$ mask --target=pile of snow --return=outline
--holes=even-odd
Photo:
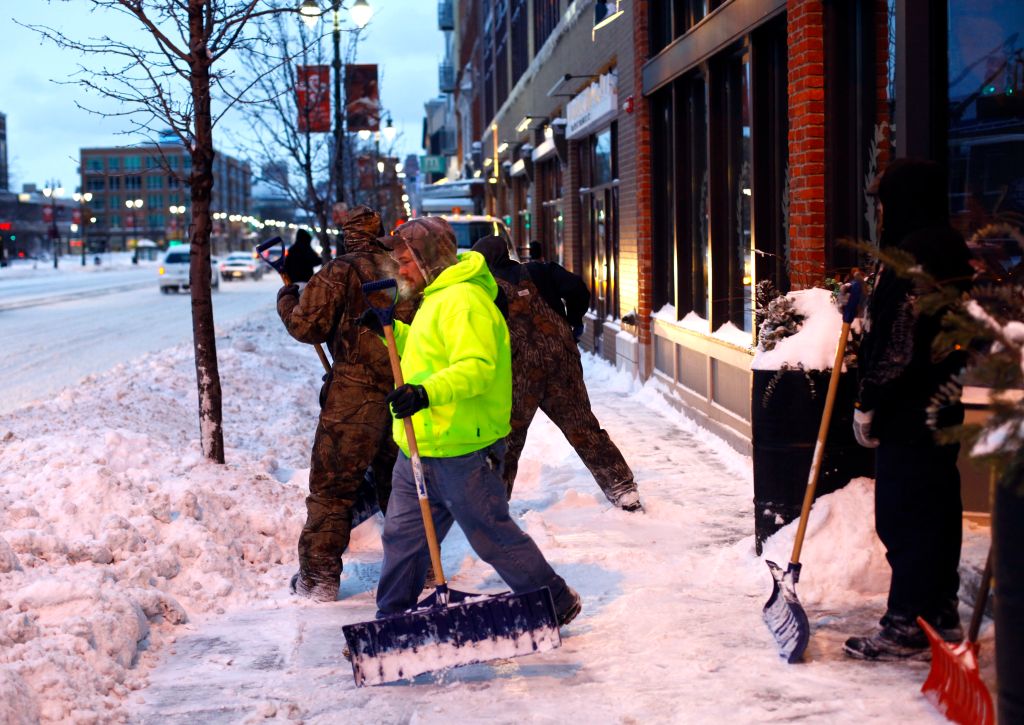
[[[313,352],[295,343],[274,323],[247,323],[218,337],[227,453],[225,467],[206,462],[199,447],[194,364],[190,345],[148,356],[68,388],[54,399],[0,418],[0,722],[41,719],[50,722],[95,722],[121,718],[120,700],[145,681],[139,665],[193,615],[238,607],[281,589],[295,563],[294,545],[303,520],[309,446],[316,419],[319,381]]]
[[[779,341],[771,351],[757,350],[751,366],[754,370],[776,370],[785,369],[824,370],[831,369],[835,359],[836,347],[842,327],[842,316],[834,301],[830,289],[811,288],[792,292],[787,295],[793,302],[796,312],[805,318],[799,330],[794,334]]]
[[[860,479],[816,502],[804,548],[800,597],[813,621],[809,664],[796,668],[782,662],[760,615],[772,581],[754,550],[750,461],[670,405],[661,382],[643,383],[589,354],[582,360],[597,415],[634,470],[647,513],[629,514],[612,508],[572,448],[547,418],[538,414],[530,433],[510,507],[552,564],[583,597],[584,609],[556,651],[423,676],[414,685],[357,690],[342,657],[340,624],[372,618],[380,557],[380,527],[371,523],[353,531],[339,602],[323,606],[288,598],[285,583],[295,567],[294,545],[303,522],[309,448],[317,414],[318,364],[313,351],[290,340],[274,319],[218,332],[228,464],[206,463],[199,450],[193,361],[189,347],[145,357],[81,382],[49,401],[0,418],[0,722],[181,722],[278,720],[411,722],[504,721],[528,691],[534,718],[637,722],[675,722],[682,701],[692,722],[828,719],[843,711],[853,720],[922,721],[931,708],[918,694],[923,670],[859,667],[841,656],[842,638],[866,630],[882,614],[889,573],[873,530],[871,481]],[[493,592],[505,587],[456,530],[444,542],[445,569],[459,590]],[[767,556],[783,564],[789,557],[795,522],[766,542]]]

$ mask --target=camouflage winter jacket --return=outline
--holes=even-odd
[[[326,343],[333,361],[332,378],[342,376],[349,382],[360,383],[388,391],[394,387],[387,351],[373,332],[358,325],[357,320],[369,306],[361,288],[362,283],[397,276],[397,266],[388,251],[376,240],[380,225],[380,216],[365,206],[358,206],[351,212],[344,228],[347,252],[322,267],[309,281],[300,296],[283,295],[278,302],[278,312],[290,335],[303,343]],[[396,319],[407,321],[412,318],[413,307],[411,303],[402,303],[396,309]],[[377,292],[381,298],[373,301],[379,305],[389,304],[387,293]]]

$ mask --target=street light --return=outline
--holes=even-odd
[[[334,157],[335,202],[345,202],[344,185],[344,121],[342,97],[342,69],[340,41],[342,0],[331,0],[332,20],[333,57],[332,66],[334,73]],[[317,0],[301,0],[296,9],[307,28],[313,29],[324,13]],[[356,28],[361,29],[365,27],[371,18],[373,11],[367,0],[355,0],[350,9],[350,17]]]
[[[60,245],[60,237],[56,219],[57,215],[56,199],[63,195],[64,190],[59,181],[54,181],[50,180],[42,191],[44,196],[50,202],[47,207],[49,210],[49,219],[50,225],[48,231],[48,235],[51,241],[54,268],[57,269],[59,265]]]
[[[397,130],[394,125],[390,113],[388,114],[385,127],[383,128],[381,132],[386,141],[390,143],[395,138]]]
[[[96,219],[88,214],[88,205],[91,201],[94,195],[90,192],[81,193],[75,192],[72,197],[75,202],[79,203],[79,216],[81,224],[80,242],[81,244],[81,266],[86,266],[86,230],[87,224]],[[79,226],[72,224],[72,231],[77,231]]]
[[[373,12],[372,8],[366,0],[356,0],[351,9],[350,13],[353,23],[360,29],[365,27],[371,19]]]
[[[143,199],[129,199],[125,201],[126,208],[131,209],[142,209],[143,205]],[[129,215],[129,219],[132,221],[131,227],[134,232],[135,224],[134,215]],[[126,238],[126,247],[129,240]]]

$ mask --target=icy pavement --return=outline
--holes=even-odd
[[[301,525],[309,441],[315,422],[316,360],[272,322],[246,322],[221,338],[229,464],[222,468],[202,462],[195,440],[195,399],[188,349],[142,358],[46,403],[0,419],[0,722],[26,712],[50,721],[83,722],[118,720],[147,723],[298,721],[311,723],[586,722],[593,723],[944,722],[918,694],[928,664],[870,665],[844,659],[840,647],[846,635],[869,631],[883,608],[888,569],[871,525],[871,482],[861,479],[816,504],[804,549],[804,576],[798,588],[814,629],[806,663],[790,666],[780,660],[760,614],[772,583],[764,562],[753,555],[750,461],[670,408],[653,384],[642,387],[589,355],[584,362],[596,413],[634,468],[648,512],[634,515],[610,508],[567,441],[540,415],[531,430],[513,500],[513,511],[558,571],[584,596],[583,614],[563,631],[563,646],[554,652],[420,676],[415,681],[357,690],[342,650],[341,624],[371,618],[380,558],[379,525],[371,521],[355,531],[338,602],[324,606],[291,599],[284,589],[294,564],[294,540]],[[503,588],[493,571],[473,557],[464,538],[454,530],[441,548],[455,588],[497,592]],[[790,525],[767,543],[768,554],[786,560],[795,527]],[[983,557],[984,532],[970,531],[968,557]],[[984,652],[991,653],[991,628],[986,623]]]

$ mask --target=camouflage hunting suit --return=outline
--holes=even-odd
[[[296,589],[319,600],[335,599],[342,569],[342,554],[349,543],[353,503],[367,467],[372,465],[383,510],[386,504],[397,448],[391,438],[391,416],[383,398],[394,388],[387,350],[377,335],[357,324],[357,319],[368,307],[360,286],[366,282],[397,276],[397,266],[377,238],[380,227],[380,216],[365,206],[353,208],[344,226],[347,253],[327,263],[309,282],[300,296],[284,295],[278,301],[278,312],[290,335],[303,343],[327,343],[334,360],[312,448],[306,521],[297,546],[300,568]],[[406,321],[411,319],[412,307],[405,302],[396,309],[396,318]],[[379,292],[381,299],[373,302],[382,306],[391,303],[387,293]]]
[[[580,354],[566,320],[545,301],[523,265],[509,260],[503,243],[473,248],[484,255],[507,301],[512,354],[513,391],[511,432],[508,436],[503,475],[510,498],[530,423],[539,408],[557,425],[577,452],[608,499],[614,504],[625,491],[636,489],[632,470],[593,413],[584,381]]]

